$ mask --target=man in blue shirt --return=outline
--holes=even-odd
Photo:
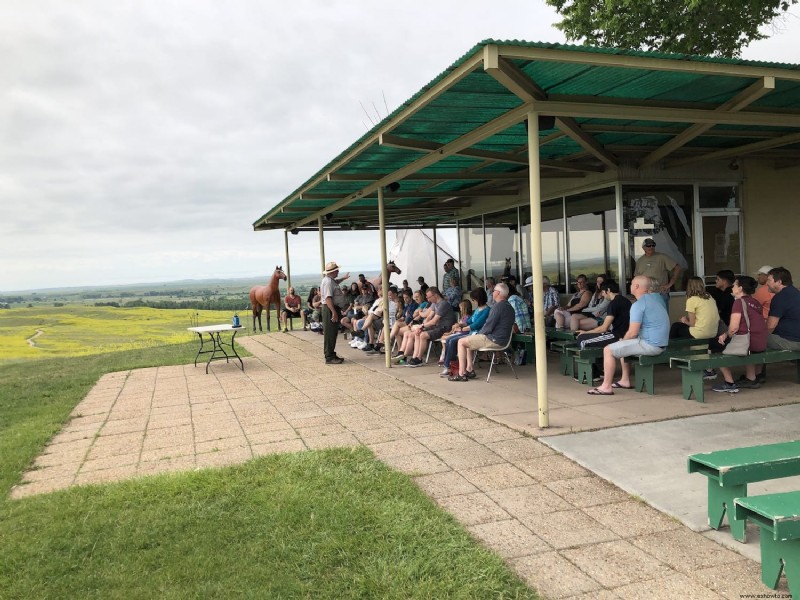
[[[774,349],[800,351],[800,290],[793,286],[791,273],[783,267],[775,267],[768,272],[767,285],[775,295],[772,299],[767,322],[768,335],[767,348]]]
[[[628,356],[641,355],[654,356],[662,353],[668,343],[670,324],[669,316],[662,300],[657,294],[650,294],[651,282],[648,276],[636,276],[631,283],[631,293],[636,299],[630,310],[630,320],[628,330],[623,339],[604,348],[604,377],[601,385],[588,391],[589,395],[614,395],[614,388],[631,389],[630,366],[623,359]],[[612,383],[617,359],[620,359],[622,374],[618,381]]]

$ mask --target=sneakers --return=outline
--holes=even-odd
[[[707,369],[709,370],[704,370],[703,375],[703,379],[706,380],[715,380],[717,377],[717,373],[715,369]]]
[[[421,359],[415,358],[409,358],[406,362],[406,366],[414,368],[419,367],[423,364]]]
[[[406,358],[404,354],[400,353],[392,357],[391,361],[395,363],[399,363],[404,362]]]
[[[366,348],[365,351],[366,355],[379,355],[380,353],[379,349],[378,349],[374,347],[373,348],[368,350]]]
[[[369,352],[374,350],[375,349],[373,345],[365,342],[363,346],[360,348],[362,351]]]
[[[754,380],[747,379],[747,377],[743,375],[736,382],[737,387],[741,389],[760,389],[761,385],[757,378]]]
[[[356,348],[360,341],[358,338],[353,338],[349,344],[351,348]]]
[[[731,383],[723,381],[723,382],[712,387],[711,390],[715,392],[731,393],[731,394],[739,392],[739,388],[736,383]]]
[[[449,369],[448,368],[444,368],[440,373],[440,377],[445,378],[449,377],[450,373]]]

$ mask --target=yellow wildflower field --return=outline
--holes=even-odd
[[[68,305],[60,307],[13,308],[0,311],[0,362],[57,357],[69,357],[188,342],[197,338],[196,334],[188,331],[188,327],[231,322],[231,311],[209,311],[186,309],[171,309],[99,307]],[[246,326],[250,315],[242,315],[242,324]],[[246,335],[250,332],[245,329],[237,335]],[[274,314],[272,326],[276,327]]]

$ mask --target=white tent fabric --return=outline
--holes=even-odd
[[[411,289],[417,289],[416,281],[419,276],[423,277],[428,285],[435,285],[436,279],[435,275],[438,271],[440,286],[444,273],[443,265],[448,258],[458,261],[458,256],[441,238],[437,236],[438,256],[434,257],[434,243],[431,233],[427,230],[412,229],[414,230],[397,230],[394,243],[390,250],[388,255],[402,271],[402,275],[392,274],[390,278],[391,283],[401,286],[403,279],[408,279]]]

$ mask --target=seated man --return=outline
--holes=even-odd
[[[794,351],[800,351],[800,292],[793,284],[791,272],[782,267],[777,267],[770,270],[767,280],[767,284],[774,295],[771,302],[767,325],[768,333],[767,348]]]
[[[609,300],[603,322],[591,330],[578,334],[577,340],[581,349],[603,348],[622,339],[628,331],[631,305],[630,300],[620,292],[619,286],[615,280],[608,279],[601,284],[600,289],[604,299]],[[602,359],[598,359],[593,371],[598,373],[602,367]]]
[[[366,316],[368,310],[374,302],[375,298],[370,291],[372,285],[367,282],[364,285],[359,287],[360,293],[353,302],[351,309],[346,313],[348,316],[342,318],[341,322],[342,326],[352,331],[355,337],[362,337],[356,326],[356,322]],[[352,311],[352,316],[349,315]]]
[[[510,294],[507,298],[507,302],[511,305],[515,312],[514,333],[524,333],[528,332],[532,329],[531,318],[528,308],[523,299],[517,292],[516,287],[513,288],[507,285]]]
[[[294,287],[289,287],[287,295],[284,298],[284,307],[281,312],[281,318],[283,322],[283,331],[288,333],[288,320],[300,317],[303,325],[303,329],[307,330],[305,313],[301,309],[301,298],[295,294],[295,290]]]
[[[624,361],[624,357],[641,355],[654,356],[662,353],[668,344],[670,324],[669,316],[663,301],[656,293],[650,293],[651,282],[649,277],[641,275],[635,277],[631,283],[631,293],[636,299],[630,310],[630,320],[628,330],[623,339],[604,347],[604,370],[603,381],[601,385],[588,391],[589,395],[614,395],[614,388],[632,389],[630,374],[631,366]],[[618,382],[613,382],[617,358],[621,363],[622,374]]]
[[[427,289],[426,298],[431,304],[431,314],[423,321],[422,325],[412,327],[413,351],[413,356],[406,356],[406,367],[418,367],[422,365],[422,357],[425,353],[429,342],[436,341],[446,332],[450,330],[457,319],[452,307],[449,302],[445,299],[437,287],[432,286]],[[406,351],[408,351],[408,344],[406,344]]]
[[[358,346],[362,350],[370,353],[375,351],[376,335],[375,323],[378,322],[382,325],[384,310],[384,306],[383,298],[378,298],[369,310],[365,318],[358,322],[357,329],[365,332],[365,344]],[[397,311],[397,287],[391,286],[388,291],[389,301],[389,311],[390,329],[394,324]]]
[[[509,290],[507,285],[503,283],[495,284],[493,291],[495,303],[491,308],[485,323],[478,334],[467,336],[460,339],[457,344],[458,348],[459,370],[458,374],[448,377],[449,381],[464,382],[476,377],[474,370],[474,351],[483,348],[499,350],[507,346],[512,334],[515,321],[515,311],[508,301]]]

